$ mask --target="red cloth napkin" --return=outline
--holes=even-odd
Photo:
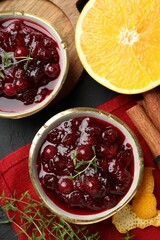
[[[9,196],[14,193],[16,188],[16,192],[17,198],[21,196],[21,194],[28,190],[30,194],[33,198],[37,198],[37,195],[33,188],[30,178],[28,170],[28,155],[30,147],[30,143],[7,156],[4,159],[0,161],[0,183],[1,181],[0,190],[0,195],[3,189],[8,197]],[[98,107],[98,108],[109,112],[115,115],[127,123],[134,132],[139,140],[144,154],[144,158],[145,166],[155,167],[154,175],[155,179],[155,193],[158,203],[158,209],[160,209],[160,191],[158,191],[160,179],[160,173],[157,167],[153,161],[153,157],[145,141],[140,134],[126,113],[126,110],[133,106],[136,102],[139,96],[120,95],[112,100]],[[90,225],[88,227],[90,231],[94,230],[99,231],[101,236],[100,240],[120,240],[125,236],[121,234],[116,230],[109,217],[109,219],[102,221],[102,222]],[[156,240],[160,239],[160,229],[157,227],[152,227],[152,226],[143,230],[139,229],[132,230],[131,233],[136,236],[132,239],[139,240],[143,239],[148,240]],[[19,231],[18,230],[14,224],[15,231]],[[19,235],[19,239],[23,240],[26,238],[21,238]],[[20,219],[16,219],[19,223],[20,223]]]

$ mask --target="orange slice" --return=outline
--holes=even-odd
[[[119,93],[132,94],[141,93],[149,90],[159,85],[160,83],[160,37],[160,7],[159,0],[111,0],[90,0],[84,7],[78,19],[75,34],[75,38],[76,48],[80,59],[84,67],[91,77],[101,84],[110,89]]]

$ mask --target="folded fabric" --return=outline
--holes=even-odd
[[[30,146],[28,143],[27,145],[10,154],[0,161],[0,183],[1,181],[0,190],[0,195],[4,189],[6,195],[9,196],[16,190],[17,197],[19,197],[28,189],[30,194],[34,199],[38,197],[32,185],[29,174],[28,167],[28,157]],[[112,100],[98,107],[98,108],[111,113],[115,115],[124,121],[134,132],[139,140],[140,144],[141,144],[144,156],[144,162],[145,166],[155,167],[154,173],[155,181],[155,193],[158,203],[158,209],[160,209],[160,191],[158,190],[159,186],[160,177],[160,173],[157,167],[153,161],[153,157],[145,141],[140,134],[126,113],[126,110],[135,105],[136,101],[138,100],[139,96],[120,95]],[[110,218],[104,221],[94,224],[87,226],[91,232],[94,230],[99,231],[101,237],[100,240],[120,240],[125,236],[118,232],[112,223]],[[132,234],[136,236],[132,239],[139,240],[143,239],[148,240],[156,240],[160,239],[160,229],[152,226],[143,230],[139,229],[132,230]],[[14,224],[13,226],[16,232],[20,231]],[[19,224],[21,220],[17,218],[16,220]],[[4,203],[0,202],[1,206]],[[19,236],[19,239],[24,239]]]

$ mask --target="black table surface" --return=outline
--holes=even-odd
[[[118,95],[118,94],[106,88],[95,81],[87,74],[84,70],[76,86],[69,95],[60,102],[53,106],[48,107],[33,115],[22,119],[0,119],[0,159],[2,159],[9,154],[26,144],[31,142],[34,136],[41,126],[50,118],[57,113],[66,109],[74,107],[96,107],[112,99]],[[13,229],[10,224],[4,224],[0,226],[0,240],[14,240],[18,239]],[[4,218],[4,213],[0,207],[0,219]]]

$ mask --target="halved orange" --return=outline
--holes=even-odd
[[[108,88],[119,93],[130,94],[135,94],[147,91],[159,85],[160,83],[160,0],[89,0],[87,4],[84,7],[78,19],[75,31],[75,42],[77,51],[80,59],[84,67],[90,76],[98,82]]]

